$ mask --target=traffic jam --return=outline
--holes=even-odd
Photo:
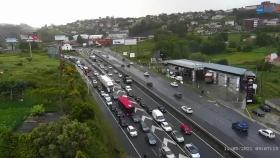
[[[161,105],[157,103],[133,83],[134,81],[130,76],[119,71],[111,65],[95,55],[96,52],[86,51],[79,51],[90,57],[84,61],[76,60],[75,63],[79,69],[81,69],[88,78],[92,86],[103,100],[107,107],[114,116],[118,123],[128,137],[133,143],[139,137],[144,140],[137,140],[142,146],[144,142],[148,145],[147,149],[150,150],[140,154],[141,156],[152,157],[186,157],[199,158],[203,152],[201,148],[206,150],[210,147],[206,145],[201,146],[200,144],[196,146],[195,142],[201,142],[201,138],[197,138],[197,135],[193,136],[192,128],[186,123],[182,123],[166,110],[164,105]],[[193,112],[192,107],[184,105],[180,108],[186,115],[190,116]],[[217,157],[222,157],[216,151],[212,153]],[[146,72],[143,75],[147,78],[149,78],[150,73]],[[127,65],[122,65],[122,67],[129,66]]]

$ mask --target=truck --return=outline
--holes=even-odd
[[[154,109],[153,111],[152,109],[152,115],[154,119],[158,122],[164,122],[165,120],[163,113],[158,109]]]
[[[89,58],[94,62],[96,62],[96,56],[95,55],[91,55]]]
[[[102,85],[106,90],[109,94],[112,90],[111,90],[114,85],[114,83],[112,79],[106,75],[101,75],[98,77]]]
[[[124,75],[123,78],[124,83],[129,84],[133,83],[132,82],[132,80],[130,76],[128,75]]]

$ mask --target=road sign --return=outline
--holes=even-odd
[[[168,143],[172,143],[172,144],[176,145],[176,143],[174,141],[167,138],[165,138],[163,139],[163,143],[166,147]]]

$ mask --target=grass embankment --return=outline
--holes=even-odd
[[[38,104],[43,104],[47,111],[59,111],[60,109],[71,118],[71,110],[75,106],[79,106],[79,104],[84,103],[91,106],[94,110],[94,117],[84,122],[92,130],[93,146],[90,147],[88,155],[92,156],[94,155],[97,157],[123,157],[123,149],[117,142],[111,128],[108,124],[107,119],[102,114],[97,104],[89,94],[87,94],[87,88],[80,76],[69,64],[65,63],[65,67],[71,68],[68,73],[65,68],[63,75],[62,85],[63,91],[60,90],[59,79],[59,62],[57,59],[49,58],[46,53],[39,53],[33,54],[33,60],[29,61],[26,54],[18,53],[13,54],[0,54],[0,73],[0,82],[9,80],[18,81],[23,81],[28,84],[24,92],[23,101],[19,101],[19,98],[12,100],[8,97],[0,95],[0,129],[8,129],[13,130],[21,124],[25,117],[29,115],[32,106]],[[60,106],[59,95],[63,96],[62,106]],[[2,136],[0,139],[0,145],[5,146],[2,141]],[[0,148],[0,153],[5,149]],[[66,75],[70,73],[71,71],[72,75]]]

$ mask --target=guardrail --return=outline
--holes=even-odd
[[[193,130],[200,134],[205,140],[203,141],[207,141],[207,143],[211,144],[212,147],[215,147],[215,150],[219,151],[224,157],[233,158],[243,158],[243,157],[220,140],[209,132],[204,128],[199,125],[194,121],[191,119],[187,117],[180,111],[174,107],[167,101],[163,98],[154,92],[152,87],[148,88],[143,82],[138,80],[134,75],[119,68],[112,64],[101,56],[99,54],[95,53],[95,55],[102,59],[104,61],[111,65],[116,69],[121,72],[128,75],[133,76],[134,83],[150,96],[156,101],[161,104],[167,105],[166,107],[168,111],[176,115],[180,121],[185,122],[186,119],[192,128],[193,126]]]

